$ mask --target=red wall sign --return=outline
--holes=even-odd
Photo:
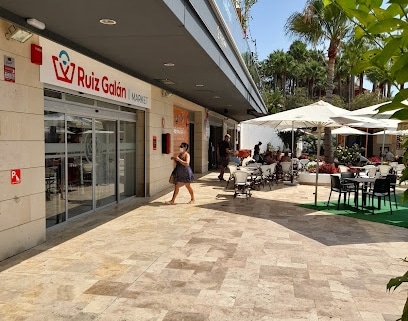
[[[155,136],[153,136],[153,150],[157,150],[157,137]]]
[[[21,182],[21,173],[20,169],[13,169],[15,170],[11,170],[11,184],[20,184]]]
[[[31,44],[31,61],[33,64],[42,65],[42,47],[36,44]]]

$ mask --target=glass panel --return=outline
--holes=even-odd
[[[45,186],[46,208],[46,226],[49,227],[60,223],[66,220],[65,196],[62,187],[64,183],[65,173],[65,127],[64,114],[62,113],[44,111],[44,117],[45,151]]]
[[[116,157],[116,121],[100,120],[95,120],[95,149],[96,153],[95,157],[96,167],[95,166],[96,174],[96,206],[99,207],[117,201],[116,192]]]
[[[93,202],[92,165],[92,119],[83,117],[67,115],[67,143],[68,157],[67,188],[68,210],[68,218],[93,210]]]
[[[136,123],[130,122],[120,121],[120,139],[119,174],[119,186],[120,200],[122,200],[135,195],[136,193],[136,175],[135,171],[136,167]]]

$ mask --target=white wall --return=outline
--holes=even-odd
[[[31,63],[30,58],[30,43],[38,43],[38,37],[34,36],[25,43],[20,43],[13,40],[6,40],[4,36],[10,23],[0,20],[0,60],[3,65],[4,56],[15,58],[15,82],[4,82],[3,66],[0,75],[0,94],[1,98],[0,111],[0,238],[0,261],[11,256],[35,246],[45,241],[45,193],[44,170],[44,135],[43,128],[44,110],[43,87],[39,80],[39,66]],[[21,184],[12,185],[10,181],[11,169],[21,169]]]
[[[272,144],[276,151],[278,145],[282,151],[283,147],[284,147],[283,143],[276,133],[276,130],[273,128],[262,126],[253,125],[241,123],[240,126],[240,149],[249,149],[253,151],[255,145],[260,141],[263,143],[260,147],[260,153],[266,151],[268,142]]]

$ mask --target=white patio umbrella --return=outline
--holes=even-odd
[[[294,140],[294,128],[317,127],[318,135],[317,157],[319,160],[320,154],[320,139],[322,128],[329,126],[340,126],[330,117],[332,117],[346,113],[344,109],[337,107],[323,101],[319,101],[312,104],[266,116],[253,119],[243,122],[244,123],[253,124],[261,126],[266,126],[274,128],[286,128],[291,126],[292,130],[292,154],[293,156]],[[315,196],[315,206],[317,203],[318,172],[318,165],[316,171]]]
[[[332,134],[341,135],[365,135],[366,133],[366,132],[347,126],[343,126],[332,130]]]
[[[351,135],[366,135],[366,132],[347,126],[343,126],[332,130],[331,134],[332,133],[334,135],[340,135],[344,136]],[[345,141],[344,142],[345,144]]]
[[[350,113],[332,117],[332,119],[342,124],[346,124],[351,127],[366,128],[367,132],[366,134],[368,137],[368,128],[376,128],[385,130],[388,129],[396,129],[400,120],[392,119],[377,119],[370,117],[351,115]],[[365,155],[367,158],[367,147],[368,139],[366,139]],[[385,138],[385,134],[383,137],[382,150],[384,150]]]
[[[392,102],[385,102],[383,103],[382,103],[370,106],[352,111],[349,112],[348,115],[355,116],[360,116],[369,117],[377,119],[390,119],[396,111],[400,110],[402,109],[398,109],[382,112],[384,113],[378,113],[378,109],[379,107],[387,105],[391,103]],[[408,100],[405,100],[401,103],[408,106]]]

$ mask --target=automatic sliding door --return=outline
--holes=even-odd
[[[68,155],[66,192],[68,203],[68,218],[93,210],[93,187],[92,144],[93,139],[92,128],[92,118],[67,115],[67,147]]]
[[[129,197],[135,196],[136,192],[136,127],[136,123],[132,122],[120,121],[120,139],[119,180],[119,185],[120,201]]]
[[[46,208],[46,228],[60,223],[66,220],[66,204],[64,191],[65,177],[65,117],[63,113],[44,111],[44,118],[45,150],[45,186]]]
[[[117,157],[116,153],[117,151],[116,132],[117,122],[108,120],[99,119],[95,119],[95,191],[96,207],[100,207],[117,201],[116,189],[117,167]]]

